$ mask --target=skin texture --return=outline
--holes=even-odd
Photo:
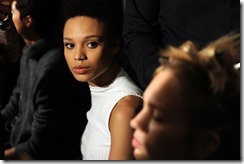
[[[102,25],[95,19],[90,17],[82,16],[77,16],[67,20],[67,22],[65,23],[63,36],[65,57],[68,64],[70,70],[76,79],[81,82],[88,82],[90,86],[104,86],[110,84],[116,77],[120,70],[118,64],[116,63],[115,56],[118,50],[118,45],[113,45],[109,44],[107,36],[104,30]],[[132,138],[133,130],[130,126],[129,123],[136,113],[137,108],[140,106],[142,100],[138,97],[134,96],[126,96],[118,102],[112,111],[109,122],[109,126],[111,134],[111,147],[110,152],[109,159],[124,160],[129,159],[133,159],[132,147],[130,143]]]
[[[134,149],[134,154],[135,158],[140,160],[145,159],[162,159],[166,160],[175,159],[191,159],[191,148],[188,143],[187,139],[188,135],[188,122],[187,117],[181,107],[180,96],[177,84],[174,82],[175,80],[171,71],[167,70],[160,73],[154,78],[147,88],[144,93],[144,101],[143,108],[139,114],[131,121],[131,125],[135,130],[132,142]]]

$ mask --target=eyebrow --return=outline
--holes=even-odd
[[[148,107],[149,106],[155,110],[158,110],[163,109],[163,108],[157,105],[150,103],[148,103]]]
[[[85,36],[83,40],[91,39],[92,38],[96,38],[100,41],[102,41],[103,40],[101,36],[97,35],[87,35],[89,36]],[[69,41],[73,39],[65,37],[64,36],[63,40],[69,40]]]

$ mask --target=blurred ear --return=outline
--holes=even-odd
[[[30,15],[27,15],[24,19],[24,21],[27,28],[28,26],[28,28],[32,26],[32,19]]]
[[[206,159],[214,154],[218,149],[220,145],[220,137],[218,133],[212,131],[210,132],[204,132],[199,135],[196,141],[195,146],[196,144],[195,150],[195,154],[196,158],[202,160],[202,159]]]

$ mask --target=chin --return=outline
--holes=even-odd
[[[139,150],[136,150],[135,148],[134,152],[134,156],[136,160],[150,160],[149,156],[147,155],[148,154]]]
[[[83,77],[85,76],[77,75],[77,74],[73,74],[74,77],[77,81],[82,82],[87,82],[89,80],[86,78]]]

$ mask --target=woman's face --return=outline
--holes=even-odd
[[[191,147],[189,147],[188,130],[188,121],[185,113],[183,112],[180,99],[182,99],[178,86],[175,80],[173,72],[169,70],[164,71],[159,73],[152,81],[147,88],[144,93],[144,101],[142,110],[138,114],[131,122],[131,125],[135,130],[132,142],[134,149],[134,155],[136,159],[140,160],[144,159],[163,160],[186,159],[191,159]]]
[[[67,63],[72,73],[77,80],[83,82],[87,82],[91,85],[99,85],[100,82],[105,81],[110,78],[110,75],[106,73],[112,64],[112,60],[113,52],[112,47],[108,43],[108,39],[100,22],[93,18],[84,16],[77,16],[72,18],[71,18],[65,23],[63,35],[64,48],[64,52]]]

